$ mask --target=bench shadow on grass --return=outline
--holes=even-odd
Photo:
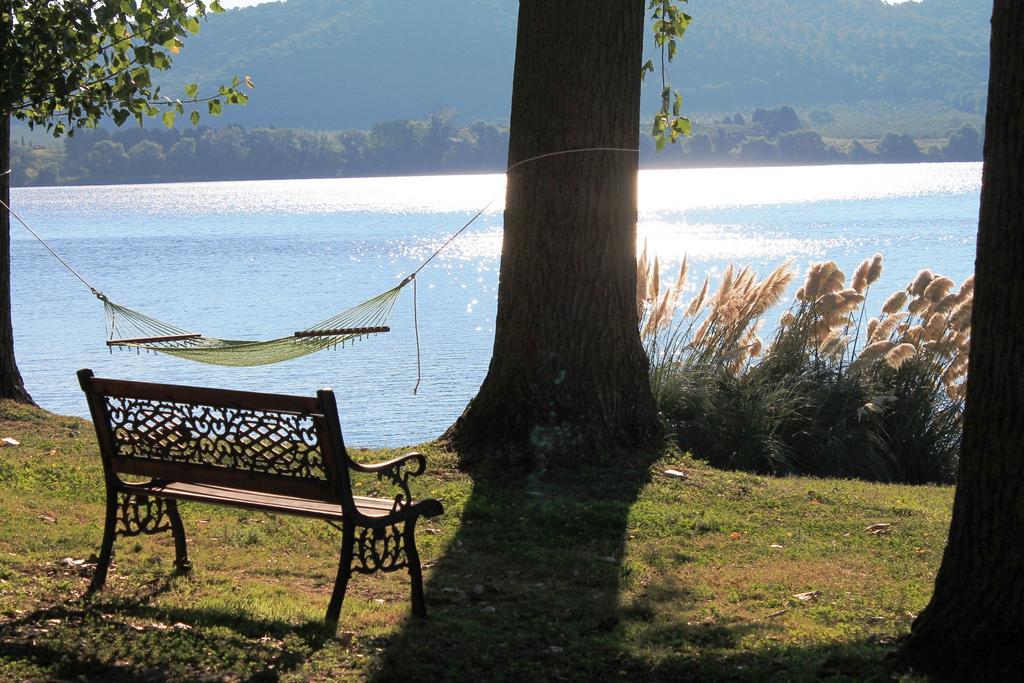
[[[895,647],[868,641],[744,651],[736,648],[743,635],[753,630],[774,628],[773,624],[719,620],[692,620],[699,599],[690,588],[667,576],[634,576],[642,568],[623,560],[629,538],[629,513],[650,477],[652,459],[609,469],[586,469],[519,480],[498,480],[476,476],[455,537],[434,565],[426,589],[429,617],[425,620],[410,618],[387,643],[371,679],[379,683],[394,681],[723,680],[814,680],[825,678],[856,680],[890,679],[892,666],[884,659]],[[667,561],[679,565],[694,559],[680,553]],[[644,548],[630,547],[631,555],[645,555]],[[628,586],[629,601],[621,597]]]
[[[128,680],[185,680],[212,674],[215,679],[276,680],[279,674],[298,669],[332,637],[319,620],[298,625],[281,620],[254,619],[240,611],[211,608],[178,608],[152,604],[153,600],[172,586],[176,578],[167,577],[152,581],[144,591],[128,596],[106,594],[40,609],[0,622],[0,656],[45,671],[45,679]]]

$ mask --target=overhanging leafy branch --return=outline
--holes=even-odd
[[[688,136],[691,132],[691,124],[688,118],[682,116],[682,98],[680,92],[671,85],[668,76],[668,65],[676,56],[678,45],[693,18],[681,10],[678,3],[684,3],[689,0],[650,0],[648,8],[651,12],[652,28],[656,47],[660,52],[661,98],[661,107],[655,115],[652,125],[651,133],[655,140],[657,149],[661,151],[668,142],[675,143],[680,136]],[[641,74],[642,78],[656,70],[653,60],[648,60],[642,67]]]

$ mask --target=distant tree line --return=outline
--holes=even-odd
[[[702,123],[694,128],[694,134],[673,149],[667,149],[660,155],[654,153],[653,142],[642,139],[642,162],[659,167],[745,165],[753,166],[774,165],[860,163],[899,163],[933,161],[981,161],[983,135],[969,123],[948,132],[945,139],[931,140],[921,145],[908,134],[891,132],[876,140],[842,139],[825,139],[809,126],[831,123],[831,115],[826,111],[814,111],[804,122],[792,107],[784,106],[774,109],[757,109],[748,117],[739,112],[713,123]]]
[[[66,140],[63,152],[16,144],[12,145],[12,168],[14,185],[86,184],[331,177],[501,171],[505,168],[508,138],[507,126],[480,121],[457,127],[449,110],[418,120],[398,120],[379,123],[369,130],[319,131],[231,126],[217,128],[85,130]],[[658,154],[650,137],[641,136],[641,163],[648,167],[696,167],[738,165],[773,165],[981,160],[982,136],[969,123],[949,132],[947,137],[922,146],[907,134],[890,133],[877,140],[827,140],[808,126],[828,124],[828,112],[816,111],[805,122],[791,106],[728,115],[715,122],[697,122],[694,135]]]
[[[188,129],[132,128],[110,131],[102,128],[79,132],[65,142],[62,156],[50,150],[14,145],[12,164],[13,182],[19,185],[82,184],[329,177],[458,172],[500,171],[504,168],[508,135],[507,127],[480,120],[461,127],[454,125],[452,112],[440,112],[421,120],[399,120],[380,123],[369,130],[315,131],[296,129],[262,128],[245,129],[237,125]]]

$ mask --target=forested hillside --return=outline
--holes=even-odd
[[[417,117],[450,106],[462,121],[506,119],[510,100],[518,0],[290,0],[233,11],[212,18],[176,59],[172,86],[195,81],[214,85],[235,74],[252,76],[258,86],[248,107],[226,110],[223,122],[328,129],[367,128],[380,121]],[[869,100],[892,102],[934,100],[975,115],[985,109],[990,3],[979,0],[927,0],[892,6],[876,0],[691,0],[687,10],[695,17],[672,70],[689,112],[723,112],[789,104],[803,108]],[[649,83],[644,108],[653,112],[658,88]]]

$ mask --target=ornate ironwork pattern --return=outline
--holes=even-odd
[[[314,420],[309,415],[117,397],[106,397],[105,402],[115,438],[117,456],[202,464],[323,481],[327,479]]]
[[[170,518],[167,514],[166,501],[160,498],[153,498],[142,495],[118,493],[118,502],[116,522],[116,535],[129,537],[144,534],[154,534],[171,530]]]
[[[403,494],[395,497],[393,510],[397,510],[411,503],[412,499],[409,483],[410,477],[422,474],[425,468],[425,461],[419,458],[402,460],[392,466],[377,472],[378,482],[387,479],[400,488]]]
[[[359,528],[355,536],[353,571],[368,574],[379,571],[386,572],[394,571],[407,567],[403,535],[397,524],[385,527],[367,528]]]

